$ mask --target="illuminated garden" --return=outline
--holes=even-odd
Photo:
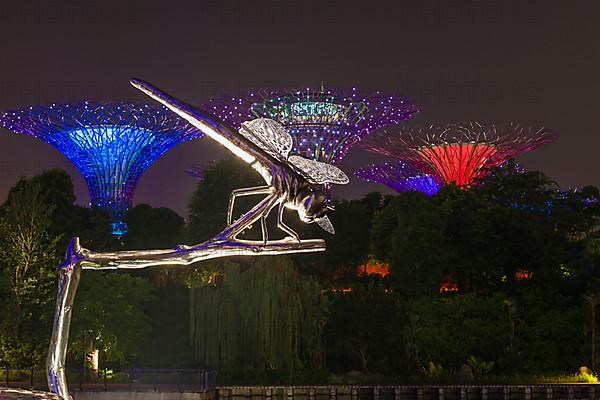
[[[57,168],[18,181],[0,208],[0,354],[1,380],[8,386],[48,390],[64,398],[91,390],[156,390],[167,381],[179,392],[224,393],[242,385],[347,388],[352,399],[357,386],[411,400],[436,387],[451,398],[483,398],[501,386],[505,396],[520,385],[555,385],[559,397],[566,384],[597,382],[598,355],[597,312],[600,301],[600,194],[594,185],[565,190],[542,171],[520,168],[514,158],[560,139],[553,131],[507,123],[455,122],[417,126],[406,125],[417,112],[427,113],[411,99],[383,93],[320,89],[252,94],[237,98],[217,98],[196,108],[146,82],[134,79],[130,83],[146,95],[147,103],[90,103],[39,105],[2,113],[0,123],[8,131],[38,138],[54,147],[75,165],[89,189],[89,208],[77,202],[71,175]],[[212,141],[230,152],[227,159],[181,166],[196,184],[185,217],[170,209],[135,203],[134,191],[145,170],[172,147],[191,140]],[[377,190],[355,199],[338,198],[336,188],[349,182],[349,177],[370,182]],[[386,157],[383,161],[351,170],[344,168],[345,157],[361,148]]]

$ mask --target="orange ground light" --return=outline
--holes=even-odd
[[[378,275],[384,277],[389,275],[389,264],[384,263],[375,261],[375,262],[370,261],[357,267],[357,273],[359,276],[372,275]]]

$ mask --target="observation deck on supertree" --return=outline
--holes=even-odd
[[[126,233],[127,229],[124,219],[126,210],[131,207],[134,190],[141,175],[157,158],[179,143],[201,137],[203,133],[164,107],[144,104],[128,103],[98,103],[84,102],[77,104],[53,104],[49,106],[35,106],[16,111],[8,111],[0,116],[0,124],[13,132],[36,137],[53,146],[67,157],[75,165],[86,181],[89,191],[91,207],[102,209],[108,212],[112,219],[112,234],[118,237]]]
[[[441,185],[433,176],[422,172],[401,161],[386,163],[379,165],[374,165],[358,169],[353,174],[363,180],[369,182],[374,182],[382,184],[398,192],[413,191],[418,191],[430,196],[437,193]]]
[[[419,110],[415,104],[405,99],[378,92],[360,93],[355,89],[348,91],[328,91],[322,89],[291,92],[267,92],[260,95],[251,93],[241,98],[218,99],[210,101],[205,107],[229,125],[238,129],[243,121],[260,117],[273,119],[283,124],[294,139],[293,152],[304,157],[333,164],[339,164],[353,145],[372,132],[388,125],[395,125],[412,117]]]
[[[514,124],[499,125],[469,122],[460,124],[453,123],[442,126],[435,125],[413,128],[402,128],[394,132],[378,132],[368,138],[362,145],[369,150],[407,162],[426,173],[439,178],[443,184],[455,183],[458,187],[467,187],[474,184],[486,174],[486,170],[500,165],[509,159],[530,151],[556,140],[557,136],[543,128],[524,127]]]

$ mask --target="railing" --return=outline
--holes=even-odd
[[[157,369],[135,368],[117,371],[106,369],[96,371],[80,368],[82,369],[67,369],[67,379],[70,391],[98,391],[161,392],[184,392],[205,393],[214,391],[216,384],[216,372],[199,369]],[[38,369],[0,369],[0,386],[47,391],[46,370]]]
[[[387,400],[596,400],[600,399],[600,387],[593,384],[550,384],[546,385],[423,385],[371,386],[349,385],[313,386],[221,386],[217,388],[216,395],[217,400]]]

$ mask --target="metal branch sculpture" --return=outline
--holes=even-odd
[[[102,270],[107,269],[131,269],[158,266],[189,265],[199,261],[223,257],[246,255],[253,256],[325,251],[325,242],[320,239],[300,239],[298,235],[283,223],[282,216],[284,207],[297,210],[301,220],[306,223],[314,222],[333,234],[333,227],[325,214],[328,209],[328,183],[346,184],[348,177],[336,167],[294,155],[287,157],[291,147],[291,139],[282,127],[274,121],[261,119],[245,123],[239,133],[233,131],[208,114],[180,102],[147,83],[133,80],[132,84],[162,103],[248,163],[266,180],[266,186],[234,191],[230,200],[227,227],[213,238],[203,243],[192,246],[179,246],[174,249],[112,252],[94,252],[80,246],[78,237],[72,239],[67,250],[65,261],[59,268],[61,274],[53,330],[47,363],[49,390],[65,399],[69,398],[65,369],[65,364],[72,308],[82,269]],[[264,198],[236,221],[231,222],[231,211],[235,197],[251,194],[266,194]],[[269,240],[265,220],[275,206],[279,206],[278,215],[278,227],[290,236],[280,240]],[[258,241],[239,239],[239,235],[260,219],[263,237]]]

